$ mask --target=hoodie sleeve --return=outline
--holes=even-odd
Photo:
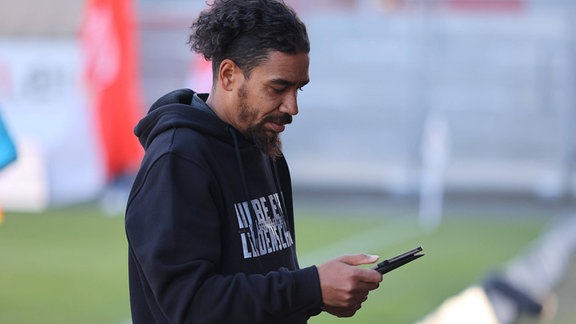
[[[221,275],[216,272],[220,259],[220,221],[212,195],[214,181],[198,164],[169,152],[159,158],[141,179],[137,179],[138,188],[133,193],[126,212],[126,228],[131,256],[135,261],[140,278],[140,283],[149,294],[147,301],[151,308],[157,308],[168,323],[244,323],[279,322],[275,320],[299,317],[304,320],[311,315],[318,313],[321,306],[321,293],[317,269],[313,267],[291,271],[281,269],[262,275],[252,275],[241,273],[233,275]]]

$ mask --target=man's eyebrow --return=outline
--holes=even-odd
[[[270,80],[270,83],[283,86],[295,86],[302,87],[309,83],[309,80],[307,80],[297,83],[299,82],[295,82],[279,78],[278,79],[274,79]]]

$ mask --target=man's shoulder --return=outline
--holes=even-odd
[[[167,130],[157,136],[152,145],[154,150],[160,153],[191,153],[196,152],[205,147],[211,146],[212,136],[196,129],[183,127],[181,128],[176,127]]]

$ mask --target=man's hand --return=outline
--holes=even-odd
[[[369,291],[378,288],[383,276],[375,270],[358,267],[359,265],[375,263],[379,257],[362,254],[356,255],[348,255],[337,258],[318,266],[319,275],[324,306],[324,310],[338,317],[350,317],[360,308],[362,303],[367,299]]]

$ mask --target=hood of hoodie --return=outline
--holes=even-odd
[[[214,114],[205,111],[193,105],[194,91],[190,89],[180,89],[171,92],[163,96],[152,105],[147,114],[136,126],[134,132],[144,149],[147,149],[155,138],[160,134],[167,130],[175,128],[189,128],[234,145],[233,139],[230,132],[234,132],[240,140],[239,145],[242,146],[248,144],[248,141],[235,129],[230,125],[224,122]]]

